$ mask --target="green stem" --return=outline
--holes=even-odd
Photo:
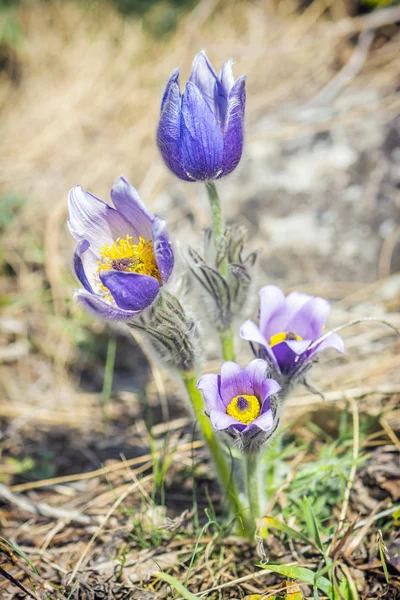
[[[248,499],[253,530],[253,535],[256,528],[256,520],[261,516],[259,495],[258,464],[257,455],[250,453],[244,457],[245,468],[246,486],[247,497]]]
[[[205,184],[207,191],[212,213],[212,225],[214,241],[216,250],[218,250],[219,245],[224,233],[225,227],[224,216],[223,218],[222,208],[218,193],[214,182],[210,181]],[[226,277],[228,273],[228,265],[226,256],[221,263],[219,268],[222,276]]]
[[[222,350],[223,357],[225,361],[235,361],[234,338],[234,333],[231,327],[227,330],[220,332],[220,338]]]
[[[204,413],[204,402],[201,394],[196,387],[196,378],[193,373],[187,372],[181,372],[181,377],[187,392],[197,420],[200,426],[203,436],[216,467],[221,484],[226,494],[231,510],[234,515],[239,517],[239,534],[249,537],[252,525],[249,519],[248,511],[244,512],[244,509],[240,501],[239,496],[233,477],[232,469],[229,467],[214,431],[210,420]]]
[[[212,214],[212,224],[214,243],[217,252],[225,230],[225,224],[223,215],[221,202],[214,182],[206,182],[206,187]],[[234,335],[233,331],[230,327],[229,329],[220,333],[220,338],[223,357],[225,361],[235,361],[234,342]],[[226,279],[228,272],[228,262],[226,257],[224,257],[219,266],[220,274]]]

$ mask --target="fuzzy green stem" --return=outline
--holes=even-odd
[[[232,470],[229,466],[224,455],[209,419],[204,413],[204,402],[201,394],[196,387],[196,378],[193,373],[181,372],[181,377],[187,392],[196,417],[208,448],[217,470],[220,482],[225,492],[231,510],[233,514],[239,517],[238,531],[240,535],[244,535],[248,537],[251,526],[249,518],[248,511],[244,512],[234,480]]]
[[[225,361],[235,361],[234,338],[234,333],[231,327],[227,330],[220,332],[220,338],[222,350],[223,357]]]
[[[224,234],[225,226],[221,202],[218,193],[215,183],[211,181],[206,183],[206,187],[212,214],[212,226],[215,249],[218,250],[221,240]],[[220,338],[223,357],[225,361],[235,361],[234,342],[234,334],[232,328],[230,328],[220,333]],[[228,274],[228,262],[226,257],[224,257],[219,266],[219,270],[222,277],[226,278]]]
[[[212,214],[212,225],[214,242],[216,250],[218,250],[219,245],[224,233],[225,228],[225,224],[220,199],[214,182],[210,181],[205,184],[207,191]],[[228,265],[226,256],[222,261],[219,268],[220,272],[223,277],[226,277],[228,273]]]
[[[246,484],[246,490],[252,524],[252,533],[254,534],[256,527],[256,520],[261,516],[259,494],[258,467],[258,458],[256,454],[249,453],[244,458]]]

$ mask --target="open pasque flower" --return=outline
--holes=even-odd
[[[200,52],[194,59],[192,71],[183,93],[180,92],[179,69],[173,72],[168,82],[162,99],[160,119],[157,134],[157,143],[162,156],[169,169],[180,178],[189,181],[210,180],[222,177],[233,171],[239,163],[243,148],[243,129],[246,93],[245,86],[245,75],[235,81],[232,69],[232,60],[226,61],[217,75],[204,52]]]
[[[259,291],[260,299],[260,313],[259,326],[249,320],[240,327],[240,334],[242,338],[258,345],[258,355],[267,361],[274,375],[282,385],[301,375],[320,351],[331,348],[339,352],[344,352],[344,344],[342,338],[336,333],[322,336],[324,327],[330,311],[330,304],[324,299],[297,292],[293,292],[286,297],[278,287],[272,286],[266,286]]]
[[[221,366],[221,375],[211,374],[202,375],[196,386],[202,393],[209,412],[209,417],[214,428],[219,431],[224,431],[236,440],[240,448],[245,451],[253,451],[268,439],[276,428],[279,422],[277,411],[277,403],[274,397],[280,390],[280,385],[273,379],[267,378],[268,365],[264,360],[255,359],[243,369],[234,362],[227,361]]]
[[[169,280],[174,264],[174,256],[172,246],[167,232],[166,221],[157,216],[152,217],[144,205],[134,187],[122,177],[112,187],[111,198],[115,208],[108,205],[78,185],[69,192],[69,229],[77,244],[74,256],[74,271],[85,290],[76,291],[76,299],[88,309],[103,318],[118,320],[129,320],[138,315],[152,303],[159,293],[161,286]]]

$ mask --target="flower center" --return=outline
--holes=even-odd
[[[252,395],[240,395],[233,398],[227,407],[226,411],[228,415],[232,416],[240,422],[247,425],[259,416],[261,411],[260,403],[256,396]]]
[[[270,337],[269,343],[270,347],[272,347],[284,341],[288,341],[293,340],[298,341],[302,341],[303,337],[299,336],[292,332],[280,332]]]
[[[127,235],[124,239],[119,238],[110,245],[106,244],[100,250],[101,260],[98,261],[98,266],[97,273],[104,270],[114,270],[128,272],[133,272],[154,277],[162,284],[162,281],[154,253],[153,244],[152,240],[146,240],[142,237],[139,237],[139,242],[135,244],[132,236]],[[101,288],[107,291],[106,287],[102,285]]]

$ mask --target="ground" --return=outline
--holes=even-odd
[[[28,3],[6,13],[18,35],[2,43],[0,55],[0,200],[2,312],[0,323],[0,490],[1,598],[138,598],[142,599],[206,597],[210,599],[296,597],[298,581],[304,597],[314,597],[309,572],[320,572],[327,557],[332,561],[343,598],[400,598],[399,525],[400,476],[399,337],[388,325],[373,320],[343,330],[347,350],[345,356],[325,355],[313,370],[309,383],[323,393],[324,399],[300,385],[286,402],[283,430],[265,452],[268,503],[256,543],[240,540],[223,521],[224,506],[201,439],[186,408],[183,391],[170,373],[153,365],[142,342],[122,327],[95,321],[72,302],[73,279],[70,268],[73,243],[66,228],[68,189],[78,183],[105,199],[114,180],[123,172],[137,187],[151,210],[168,218],[178,253],[188,240],[195,245],[209,219],[205,193],[200,185],[177,181],[166,171],[153,143],[162,88],[172,69],[181,64],[184,82],[194,53],[205,47],[215,66],[234,56],[236,74],[248,74],[246,146],[239,170],[218,185],[228,220],[247,226],[249,248],[262,250],[259,285],[271,283],[326,297],[333,303],[330,325],[335,326],[363,317],[376,317],[400,329],[400,232],[399,228],[400,140],[398,73],[400,8],[369,12],[339,1],[274,4],[204,1],[182,15],[175,32],[156,36],[136,17],[125,18],[108,4]],[[220,363],[215,340],[210,339],[208,370],[217,373]],[[251,358],[247,346],[237,344],[241,363]]]

